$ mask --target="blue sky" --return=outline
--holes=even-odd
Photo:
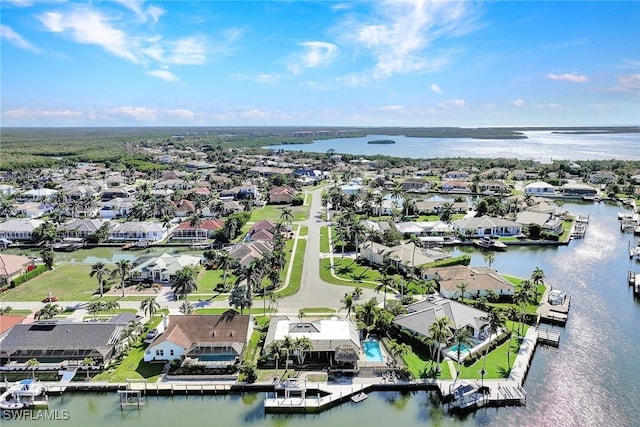
[[[640,1],[469,2],[391,1],[344,2],[332,1],[124,1],[2,0],[0,7],[1,79],[1,126],[247,126],[270,125],[311,126],[485,126],[640,125]]]

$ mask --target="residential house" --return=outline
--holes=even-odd
[[[509,191],[509,186],[504,183],[500,181],[490,180],[492,181],[483,181],[478,184],[478,191],[485,194],[498,194],[505,193]]]
[[[472,217],[464,218],[454,221],[453,224],[458,233],[464,236],[476,237],[483,236],[516,236],[521,235],[522,229],[521,224],[501,218],[490,217],[485,215],[481,217]]]
[[[36,358],[40,363],[40,369],[52,369],[57,371],[62,366],[79,366],[85,358],[92,358],[98,366],[106,366],[122,351],[123,332],[129,323],[137,321],[135,316],[129,312],[114,316],[106,322],[77,322],[49,320],[15,325],[3,340],[0,349],[0,360],[3,364],[0,370],[10,369],[15,366],[24,366],[29,359]]]
[[[173,209],[173,214],[175,217],[182,218],[187,217],[193,215],[196,211],[195,203],[193,201],[186,199],[182,199],[178,201],[170,201],[169,203]]]
[[[127,197],[123,198],[121,197],[117,197],[101,203],[102,207],[100,208],[99,213],[100,218],[105,219],[110,219],[124,217],[128,216],[131,211],[135,205],[135,200],[131,198]]]
[[[449,318],[452,322],[450,328],[452,333],[460,329],[465,328],[469,329],[475,339],[482,339],[487,332],[487,321],[481,320],[487,316],[487,312],[450,300],[442,298],[433,298],[430,300],[425,300],[407,306],[408,313],[396,317],[392,322],[401,328],[428,339],[432,335],[429,331],[430,326],[438,319],[444,317]]]
[[[248,184],[245,185],[224,190],[220,191],[220,198],[231,197],[235,200],[256,199],[260,199],[260,193],[258,189],[255,185]]]
[[[234,310],[230,310],[221,315],[171,315],[165,318],[166,325],[162,334],[158,335],[145,351],[144,362],[183,360],[187,360],[212,367],[226,367],[240,362],[253,331],[253,322],[250,316],[237,314]]]
[[[25,202],[21,203],[17,203],[13,205],[13,209],[16,215],[23,216],[30,219],[38,218],[44,215],[49,212],[53,209],[51,205],[45,204],[38,202]]]
[[[274,186],[269,192],[269,203],[274,204],[291,204],[296,194],[296,190],[288,186]]]
[[[190,222],[192,221],[184,221],[174,228],[171,234],[171,239],[187,239],[191,240],[196,239],[206,239],[213,238],[216,231],[220,229],[224,226],[224,222],[221,220],[202,219],[195,225]]]
[[[134,281],[152,281],[155,283],[161,283],[166,284],[170,282],[172,278],[177,272],[185,267],[198,265],[201,257],[189,255],[176,255],[165,253],[159,256],[144,256],[137,259],[133,262],[133,267],[131,270],[131,276]]]
[[[287,336],[294,341],[299,338],[308,338],[312,344],[308,360],[328,362],[333,367],[340,365],[340,360],[336,359],[337,353],[349,349],[357,354],[361,353],[361,344],[358,330],[356,326],[351,320],[334,318],[311,321],[302,321],[297,317],[290,317],[278,316],[271,319],[263,347],[268,348],[273,342],[281,342]],[[357,368],[357,358],[353,363],[353,368]]]
[[[16,188],[12,185],[6,184],[0,184],[0,194],[5,195],[11,195],[16,193],[17,192]]]
[[[431,186],[431,181],[426,179],[416,178],[410,178],[402,182],[401,186],[402,186],[403,191],[410,192],[424,192],[429,190]]]
[[[31,270],[35,267],[34,259],[30,257],[0,253],[0,286],[5,286],[10,284],[12,280]]]
[[[517,214],[515,221],[523,225],[523,227],[533,224],[539,225],[543,230],[555,233],[562,233],[563,230],[562,219],[556,217],[551,213],[528,211],[524,211]]]
[[[451,255],[442,251],[435,249],[426,249],[415,246],[412,242],[391,247],[371,241],[367,241],[361,245],[360,257],[366,260],[372,264],[382,266],[388,261],[401,271],[409,271],[412,266],[418,267],[451,257]]]
[[[493,291],[499,296],[513,296],[515,290],[514,285],[499,274],[493,269],[485,267],[473,267],[458,265],[442,267],[430,268],[422,272],[424,277],[429,280],[434,280],[438,285],[440,294],[446,298],[453,299],[461,296],[459,285],[465,283],[464,299],[476,296],[486,296],[488,291]]]
[[[36,189],[32,189],[24,192],[20,194],[17,198],[18,201],[34,201],[32,200],[45,201],[51,199],[54,195],[58,193],[58,191],[53,189],[45,188],[38,188]]]
[[[233,245],[229,251],[229,256],[237,261],[241,266],[245,266],[257,259],[260,259],[273,252],[273,245],[271,241],[261,240],[256,241],[239,243]]]
[[[590,174],[589,178],[589,182],[593,184],[606,184],[615,182],[617,180],[617,176],[613,172],[601,171],[597,171]]]
[[[471,193],[471,185],[469,182],[458,180],[447,180],[442,182],[441,187],[442,192],[456,193]]]
[[[460,180],[462,181],[467,180],[471,177],[468,171],[466,171],[452,170],[445,173],[444,179],[449,180]]]
[[[136,241],[141,240],[151,242],[155,242],[163,240],[167,238],[167,229],[161,224],[153,222],[127,222],[116,225],[113,229],[109,240],[116,241]]]
[[[0,238],[18,241],[33,241],[33,231],[42,224],[45,222],[37,219],[10,219],[0,224]]]
[[[95,235],[98,230],[105,224],[112,224],[108,221],[99,219],[76,219],[64,224],[60,228],[63,237],[76,238],[86,238],[92,235]]]
[[[381,205],[374,204],[372,207],[372,212],[374,216],[381,216],[383,215],[388,216],[393,215],[396,209],[397,205],[394,201],[387,199],[383,199]]]
[[[108,188],[103,191],[100,195],[101,201],[106,202],[117,198],[126,199],[130,197],[130,193],[123,188]]]
[[[525,185],[525,194],[536,196],[552,196],[556,194],[555,187],[552,185],[542,181],[538,181]]]
[[[419,214],[424,215],[440,215],[448,202],[453,213],[462,214],[466,213],[470,208],[466,202],[453,202],[453,203],[445,201],[428,201],[420,200],[415,203],[416,210]]]
[[[593,187],[587,184],[573,183],[569,183],[562,186],[562,192],[563,196],[572,197],[580,197],[585,196],[592,197],[597,195],[598,191]]]

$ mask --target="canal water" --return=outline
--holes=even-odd
[[[222,396],[151,397],[141,409],[120,409],[116,393],[66,394],[62,397],[51,396],[51,410],[68,411],[68,419],[46,423],[70,426],[156,425],[275,426],[460,426],[483,425],[514,426],[640,426],[640,406],[637,399],[640,394],[640,303],[636,302],[626,282],[627,270],[634,269],[640,272],[640,265],[629,259],[627,251],[629,239],[635,244],[638,239],[620,232],[616,214],[624,208],[609,204],[580,204],[568,203],[563,206],[571,212],[590,214],[590,222],[585,239],[572,241],[568,246],[539,248],[511,247],[504,253],[496,253],[493,267],[502,272],[527,277],[535,267],[543,268],[548,283],[572,296],[571,311],[566,328],[554,327],[562,331],[560,348],[538,347],[524,386],[527,392],[527,402],[525,407],[485,408],[463,417],[454,417],[445,413],[437,398],[424,391],[410,393],[380,392],[371,393],[368,399],[358,404],[347,403],[316,415],[265,415],[263,409],[264,393],[253,393]],[[15,422],[3,419],[1,425],[44,425],[36,420]],[[483,254],[472,251],[472,265],[484,265]]]

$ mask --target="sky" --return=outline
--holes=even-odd
[[[0,116],[1,126],[418,126],[422,127],[563,126],[640,125],[640,1],[404,1],[155,1],[133,0],[88,1],[40,0],[1,0],[0,5],[1,95]]]

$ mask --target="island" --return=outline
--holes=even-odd
[[[366,143],[370,144],[393,144],[397,143],[393,140],[387,139],[384,139],[380,140],[371,140]]]

